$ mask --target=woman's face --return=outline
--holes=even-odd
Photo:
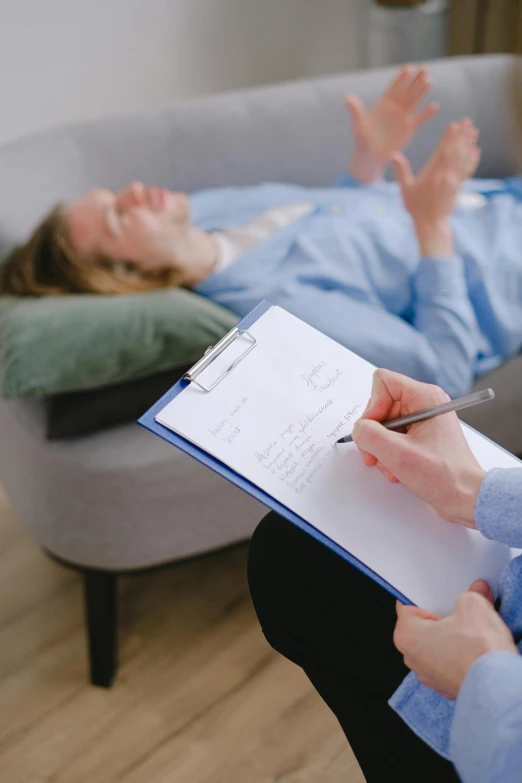
[[[64,214],[71,243],[81,256],[92,258],[100,255],[109,259],[133,262],[139,269],[144,271],[162,268],[172,263],[175,248],[191,225],[188,195],[154,187],[147,188],[140,182],[133,182],[117,193],[104,189],[94,189],[64,206]]]

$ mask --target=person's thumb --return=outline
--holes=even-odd
[[[396,601],[396,610],[398,619],[401,620],[419,619],[428,620],[441,620],[440,616],[414,605],[406,605],[399,601]]]
[[[413,182],[414,176],[409,161],[403,153],[395,153],[391,160],[395,177],[402,189]]]
[[[488,583],[484,580],[480,579],[475,581],[474,581],[470,587],[468,592],[474,592],[479,594],[486,598],[493,606],[494,604],[495,598],[492,590]]]
[[[356,131],[360,131],[363,125],[366,112],[364,104],[360,98],[353,94],[349,94],[344,97],[345,104],[350,114],[353,126]]]
[[[355,424],[352,433],[352,438],[360,450],[368,453],[376,458],[382,465],[390,470],[394,474],[396,474],[396,467],[405,448],[404,436],[388,429],[378,422],[370,419],[359,419]]]

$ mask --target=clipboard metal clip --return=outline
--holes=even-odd
[[[256,346],[257,340],[248,330],[235,327],[214,346],[210,346],[205,352],[204,356],[186,373],[183,375],[183,379],[194,383],[203,391],[208,392],[215,388],[231,371],[234,367],[246,357]],[[244,335],[247,336],[251,342],[242,354],[235,359],[229,367],[209,387],[205,386],[196,379],[220,354],[239,338]]]

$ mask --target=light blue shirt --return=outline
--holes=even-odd
[[[315,210],[250,249],[231,266],[211,275],[194,290],[242,316],[264,298],[291,312],[379,367],[385,367],[443,387],[453,397],[468,392],[475,376],[493,368],[522,349],[522,204],[507,191],[488,198],[482,209],[457,209],[453,221],[457,255],[447,258],[420,258],[411,220],[403,206],[397,186],[386,181],[363,187],[347,176],[342,187],[318,189],[271,183],[251,187],[213,189],[193,194],[191,201],[194,222],[208,232],[247,222],[269,208],[296,203],[315,203]],[[501,181],[473,181],[467,187],[480,190],[503,189]]]
[[[409,675],[390,701],[392,707],[418,735],[434,749],[454,763],[464,783],[519,783],[522,779],[522,657],[506,652],[493,652],[480,657],[469,670],[455,702],[450,702],[419,683],[414,673]],[[508,470],[493,469],[484,478],[479,494],[475,515],[477,527],[488,538],[505,543],[514,548],[522,548],[522,470],[515,468]],[[522,556],[518,556],[503,572],[500,587],[500,615],[513,632],[518,648],[522,653]]]

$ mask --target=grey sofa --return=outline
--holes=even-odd
[[[20,518],[39,544],[55,557],[81,570],[84,575],[92,682],[102,686],[111,684],[116,668],[116,582],[118,573],[147,568],[227,545],[248,537],[265,512],[262,506],[197,463],[133,424],[69,442],[45,441],[43,402],[36,400],[0,401],[0,477]],[[0,251],[21,239],[41,215],[57,200],[69,198],[97,184],[118,189],[132,179],[188,191],[207,186],[241,185],[270,179],[322,186],[332,182],[341,171],[349,153],[349,127],[341,95],[352,90],[371,103],[391,77],[392,70],[378,70],[273,86],[184,102],[169,109],[37,133],[0,148]],[[515,126],[506,86],[512,60],[506,56],[442,60],[432,65],[436,96],[443,106],[440,115],[413,144],[409,153],[416,166],[427,156],[448,120],[469,114],[479,127],[484,152],[479,175],[500,176],[515,173]],[[522,359],[518,357],[480,383],[494,386],[499,401],[473,410],[467,420],[513,452],[522,453]]]

